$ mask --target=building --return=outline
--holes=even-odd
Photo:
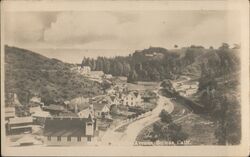
[[[107,79],[112,79],[114,77],[110,74],[104,74],[104,78]]]
[[[127,94],[122,96],[123,105],[130,106],[138,106],[142,105],[142,100],[141,96],[139,92],[130,92]]]
[[[40,106],[38,105],[34,106],[30,106],[29,108],[29,112],[32,114],[34,114],[36,112],[41,112],[42,110]]]
[[[111,103],[110,101],[111,105],[119,105],[121,103],[119,98],[117,97],[119,96],[113,95],[108,96],[110,97]]]
[[[15,116],[15,107],[5,107],[5,120],[9,120],[10,118],[14,118]]]
[[[80,69],[80,74],[85,75],[90,75],[91,69],[89,66],[82,66]]]
[[[74,118],[70,117],[64,118],[60,117],[54,118],[47,118],[45,122],[44,133],[45,138],[44,140],[45,144],[50,145],[62,145],[60,146],[67,145],[89,145],[94,144],[97,142],[98,132],[96,129],[96,119],[94,119],[90,116],[87,118]]]
[[[56,105],[52,104],[48,106],[44,106],[43,110],[44,109],[46,111],[50,112],[50,114],[57,115],[61,114],[60,113],[65,111],[64,107],[60,105]]]
[[[44,111],[40,110],[42,111],[37,111],[31,115],[33,117],[33,121],[35,123],[33,124],[44,125],[45,120],[47,117],[51,117],[50,113],[45,111]]]
[[[101,118],[105,118],[109,117],[110,113],[110,109],[108,104],[104,103],[94,103],[93,106],[95,117]]]
[[[102,71],[92,71],[91,70],[90,75],[91,78],[100,79],[104,76],[104,72]]]
[[[77,115],[81,118],[88,118],[90,114],[92,117],[95,117],[93,105],[90,105],[90,106],[84,109],[77,113]]]
[[[33,118],[31,117],[16,117],[14,118],[10,118],[8,123],[7,124],[7,133],[12,134],[17,134],[27,132],[32,132]]]

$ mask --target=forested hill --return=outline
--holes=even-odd
[[[98,57],[96,60],[88,58],[84,58],[82,62],[82,66],[90,66],[92,70],[102,70],[106,73],[109,73],[115,76],[127,76],[129,81],[133,82],[134,81],[159,81],[165,79],[173,79],[177,76],[181,74],[185,74],[194,76],[199,77],[201,73],[200,64],[200,58],[208,52],[211,51],[217,51],[213,49],[206,49],[201,46],[196,46],[192,46],[179,49],[169,50],[159,47],[151,47],[147,49],[135,51],[133,54],[125,57],[113,57],[115,58]]]
[[[201,67],[201,76],[199,80],[199,90],[196,95],[198,102],[204,106],[204,110],[216,121],[216,128],[215,135],[218,140],[218,144],[239,144],[241,140],[241,120],[240,85],[240,52],[238,46],[230,50],[229,45],[223,44],[217,51],[213,52],[213,51],[206,54],[206,62],[202,62]]]
[[[28,103],[29,99],[36,94],[37,95],[41,96],[42,100],[46,104],[58,102],[62,102],[66,100],[69,100],[78,96],[86,96],[98,94],[101,91],[99,85],[70,71],[70,64],[64,63],[56,59],[50,59],[48,58],[28,50],[18,48],[14,47],[5,46],[5,93],[16,93],[20,102],[24,105]],[[8,105],[10,101],[6,96],[6,105]]]

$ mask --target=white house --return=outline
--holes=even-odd
[[[84,109],[77,113],[77,115],[81,118],[88,118],[90,114],[92,117],[95,117],[93,105],[91,104],[88,108]]]
[[[82,68],[81,66],[80,73],[80,74],[85,75],[89,75],[91,71],[91,68],[88,66],[83,66]]]
[[[110,74],[104,74],[104,78],[108,79],[112,79],[113,76]]]
[[[129,93],[125,95],[124,94],[122,98],[123,102],[123,105],[132,106],[138,106],[142,105],[142,99],[140,93],[136,92],[131,92]]]
[[[90,73],[90,77],[93,78],[100,79],[104,76],[104,72],[102,71],[91,71]]]
[[[109,108],[108,104],[104,103],[94,103],[93,105],[95,116],[96,117],[100,117],[98,118],[104,117],[108,117],[110,112],[110,108]]]
[[[96,143],[97,141],[97,134],[96,119],[94,119],[90,116],[87,118],[75,118],[69,117],[65,118],[61,117],[53,118],[48,118],[45,120],[44,133],[44,141],[46,145],[52,145],[57,146],[62,145],[60,146],[83,145],[92,145]]]
[[[29,112],[32,114],[36,112],[41,112],[42,110],[40,106],[33,106],[29,107]]]

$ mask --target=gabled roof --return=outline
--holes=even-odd
[[[109,107],[108,106],[108,105],[104,103],[95,103],[93,104],[94,110],[99,111],[101,111],[104,107],[105,106]]]
[[[44,135],[47,136],[70,136],[72,137],[85,136],[85,123],[93,119],[89,118],[61,118],[57,117],[59,118],[47,118],[45,121]]]

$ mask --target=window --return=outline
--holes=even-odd
[[[87,142],[88,140],[90,143],[91,139],[91,136],[88,136],[87,138]]]
[[[87,126],[92,126],[92,123],[87,123]]]
[[[71,141],[71,137],[69,135],[67,138],[67,141]]]
[[[57,141],[61,141],[61,136],[58,136],[57,139]]]
[[[47,139],[49,141],[51,141],[51,136],[48,136]]]
[[[77,137],[77,141],[80,142],[81,141],[81,137],[79,137],[81,136]]]

